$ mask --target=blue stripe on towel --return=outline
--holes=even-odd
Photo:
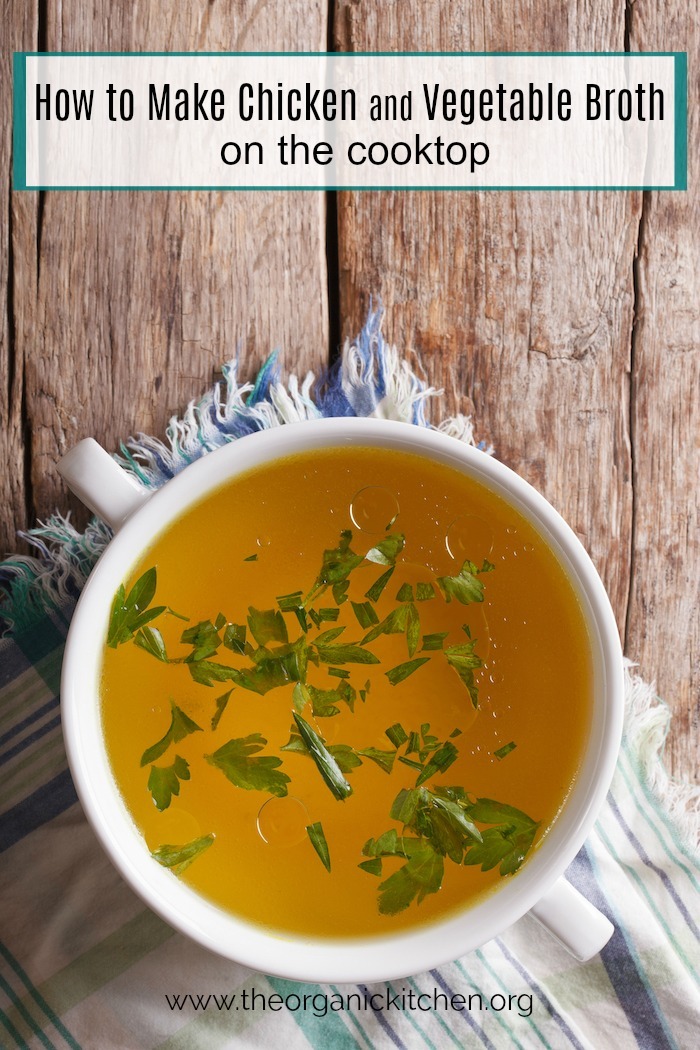
[[[376,1010],[372,1007],[374,1016],[375,1016],[380,1026],[385,1032],[394,1045],[401,1050],[407,1050],[406,1045],[388,1022],[382,1009]],[[358,987],[365,997],[369,997],[371,993],[367,985],[359,984]]]
[[[474,1020],[468,1011],[461,1010],[455,1015],[468,1024],[471,1029],[478,1035],[483,1045],[492,1050],[496,1050],[496,1048],[486,1034]],[[448,985],[440,971],[434,969],[429,972],[438,986],[450,997],[454,997],[457,993]]]
[[[22,732],[26,728],[33,723],[37,721],[52,709],[58,706],[59,702],[59,697],[54,697],[41,707],[16,724],[9,730],[4,735],[0,736],[0,745],[5,743]]]
[[[56,715],[55,717],[38,728],[3,754],[0,758],[0,766],[4,765],[11,759],[24,750],[31,744],[35,742],[45,735],[53,729],[60,725],[60,715]]]
[[[584,845],[573,864],[567,871],[567,878],[581,890],[592,904],[606,915],[615,926],[615,933],[600,954],[600,958],[606,970],[609,979],[641,1050],[676,1050],[676,1045],[669,1036],[654,995],[645,978],[633,948],[625,934],[621,922],[604,894],[596,877],[595,866],[588,847]]]
[[[72,779],[68,770],[64,770],[29,796],[0,816],[0,853],[10,847],[27,835],[63,812],[78,801]]]
[[[609,795],[608,802],[617,821],[637,853],[647,867],[658,875],[669,895],[676,905],[685,922],[696,937],[700,937],[700,930],[677,893],[670,879],[665,871],[657,866],[650,858],[637,837],[632,831],[622,815],[613,797]]]

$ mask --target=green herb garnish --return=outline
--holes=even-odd
[[[358,867],[376,876],[381,876],[382,872],[382,863],[381,858],[374,858],[360,863]]]
[[[412,840],[415,844],[407,863],[379,885],[379,910],[381,914],[392,915],[406,909],[415,899],[419,905],[427,894],[436,892],[441,888],[444,872],[444,859],[428,842],[423,843],[419,840]]]
[[[246,639],[247,629],[245,625],[240,625],[231,623],[226,626],[223,637],[223,642],[224,646],[233,652],[242,655],[246,654]]]
[[[369,759],[379,766],[385,773],[391,773],[396,755],[396,750],[383,750],[371,747],[357,750],[357,754]]]
[[[306,827],[307,834],[315,850],[328,872],[331,870],[331,866],[329,850],[321,822],[317,822]]]
[[[453,598],[465,605],[477,602],[483,602],[484,590],[484,585],[478,577],[480,570],[470,561],[465,561],[459,573],[455,576],[447,576],[438,578],[437,583],[443,593],[446,602],[450,603]]]
[[[408,735],[400,723],[396,723],[385,731],[385,734],[396,749],[408,740]]]
[[[373,602],[377,602],[383,592],[395,570],[395,566],[393,566],[382,574],[368,590],[365,595],[365,596]]]
[[[423,768],[416,782],[416,786],[420,786],[431,777],[437,773],[443,772],[457,759],[458,755],[457,750],[453,744],[446,742],[434,752],[432,756]]]
[[[416,599],[420,602],[433,599],[435,598],[435,591],[433,585],[428,582],[418,582],[416,586]]]
[[[320,660],[324,663],[336,665],[342,665],[348,663],[363,664],[367,665],[380,663],[379,659],[372,653],[356,644],[321,644],[315,643],[315,648]]]
[[[504,758],[514,750],[517,746],[515,742],[511,741],[493,752],[494,756],[499,760]]]
[[[249,607],[247,621],[250,632],[260,646],[265,646],[269,641],[285,643],[289,642],[286,624],[280,610],[259,610]]]
[[[445,638],[448,636],[449,632],[437,632],[439,633],[428,634],[424,635],[421,651],[425,651],[442,650]]]
[[[482,661],[475,651],[476,639],[469,642],[449,647],[444,650],[447,660],[457,673],[469,692],[473,707],[478,709],[478,691],[475,683],[474,670],[482,666]]]
[[[233,690],[231,689],[215,700],[216,711],[211,720],[211,729],[216,730],[228,703],[230,697]]]
[[[160,757],[172,743],[180,742],[185,737],[190,734],[202,730],[194,721],[171,700],[171,723],[168,730],[161,740],[149,748],[143,753],[140,764],[143,767],[152,763]]]
[[[378,623],[378,616],[371,601],[361,603],[351,602],[352,608],[360,626],[365,630]]]
[[[534,840],[539,824],[524,813],[512,807],[487,799],[479,799],[471,806],[470,815],[476,821],[497,825],[482,832],[482,842],[469,849],[463,863],[469,865],[480,865],[483,871],[489,870],[499,864],[500,875],[512,874],[521,866]]]
[[[381,565],[394,566],[398,554],[402,551],[405,544],[405,538],[403,534],[399,533],[395,533],[389,535],[370,550],[365,555],[366,560]]]
[[[384,673],[392,685],[396,685],[403,681],[429,660],[428,656],[407,661]]]
[[[130,640],[138,630],[165,611],[165,606],[148,608],[155,595],[157,580],[156,568],[152,567],[139,578],[127,594],[123,584],[118,588],[112,606],[107,638],[107,645],[115,649],[118,645]]]
[[[180,781],[190,779],[189,765],[184,758],[176,755],[174,763],[167,767],[151,766],[148,782],[148,789],[158,810],[162,811],[169,807],[173,795],[178,796],[180,792]]]
[[[172,870],[175,875],[181,875],[191,863],[207,849],[211,846],[215,838],[214,834],[210,834],[196,839],[184,845],[162,845],[150,854],[159,864]]]
[[[244,738],[231,739],[213,754],[204,756],[207,762],[221,770],[234,786],[246,790],[264,791],[281,798],[287,795],[287,785],[291,779],[277,768],[281,765],[281,759],[275,756],[253,757],[266,746],[267,740],[258,733],[253,733]]]
[[[148,626],[139,629],[134,639],[134,644],[152,655],[163,662],[168,662],[168,658],[164,642],[160,631],[156,628]]]
[[[345,779],[337,762],[320,737],[304,719],[303,717],[295,712],[294,720],[302,740],[325,782],[337,799],[344,800],[352,793],[352,787]]]

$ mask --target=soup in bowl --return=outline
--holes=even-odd
[[[169,922],[218,953],[283,976],[338,981],[397,977],[439,964],[483,943],[533,907],[566,940],[560,919],[575,927],[578,901],[557,880],[582,843],[608,787],[619,743],[622,700],[620,647],[609,603],[586,553],[560,517],[529,485],[487,455],[435,432],[404,424],[351,419],[289,425],[243,439],[198,461],[152,496],[137,491],[108,459],[109,480],[92,461],[94,446],[79,448],[62,470],[93,506],[120,527],[80,599],[69,637],[63,679],[64,723],[71,767],[85,810],[113,860],[132,886]]]

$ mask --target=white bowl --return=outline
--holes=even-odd
[[[299,980],[342,982],[388,980],[433,968],[484,944],[530,910],[581,960],[597,953],[612,933],[612,925],[561,877],[584,843],[607,793],[619,751],[623,711],[623,669],[620,642],[609,600],[588,555],[570,528],[545,499],[515,473],[488,455],[435,431],[408,424],[351,418],[289,424],[244,437],[198,460],[153,494],[136,485],[92,439],[78,445],[62,460],[59,469],[82,499],[118,531],[91,575],[78,604],[68,637],[61,684],[63,728],[71,771],[83,808],[106,852],[129,885],[168,923],[214,952],[265,972]],[[523,868],[484,899],[447,918],[395,934],[361,939],[319,939],[277,934],[234,917],[206,900],[154,861],[123,802],[112,775],[102,733],[99,686],[106,631],[114,592],[157,535],[189,506],[240,473],[290,454],[351,444],[403,450],[453,467],[495,491],[529,520],[553,550],[579,598],[591,642],[594,686],[591,726],[583,759],[570,796],[545,838]]]

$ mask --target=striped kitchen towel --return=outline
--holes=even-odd
[[[38,556],[11,558],[0,567],[6,632],[0,650],[0,1046],[100,1050],[215,1050],[231,1047],[313,1047],[323,1050],[357,1047],[629,1048],[690,1050],[700,1045],[698,917],[697,791],[671,782],[660,759],[670,715],[651,688],[627,672],[627,711],[624,741],[613,785],[594,832],[568,871],[568,879],[614,922],[616,933],[600,955],[584,965],[577,963],[527,916],[496,940],[442,968],[388,984],[344,986],[298,984],[261,974],[215,957],[171,930],[128,889],[101,851],[81,812],[67,767],[60,730],[59,677],[65,636],[79,591],[110,535],[96,520],[81,534],[57,515],[29,535]],[[274,359],[268,362],[253,385],[238,385],[234,366],[225,369],[225,382],[170,427],[168,444],[143,436],[123,447],[120,461],[146,485],[157,486],[206,451],[261,428],[327,415],[376,415],[426,425],[426,405],[437,397],[382,339],[376,312],[323,384],[277,380]],[[468,418],[447,419],[440,428],[464,441],[474,441]]]

